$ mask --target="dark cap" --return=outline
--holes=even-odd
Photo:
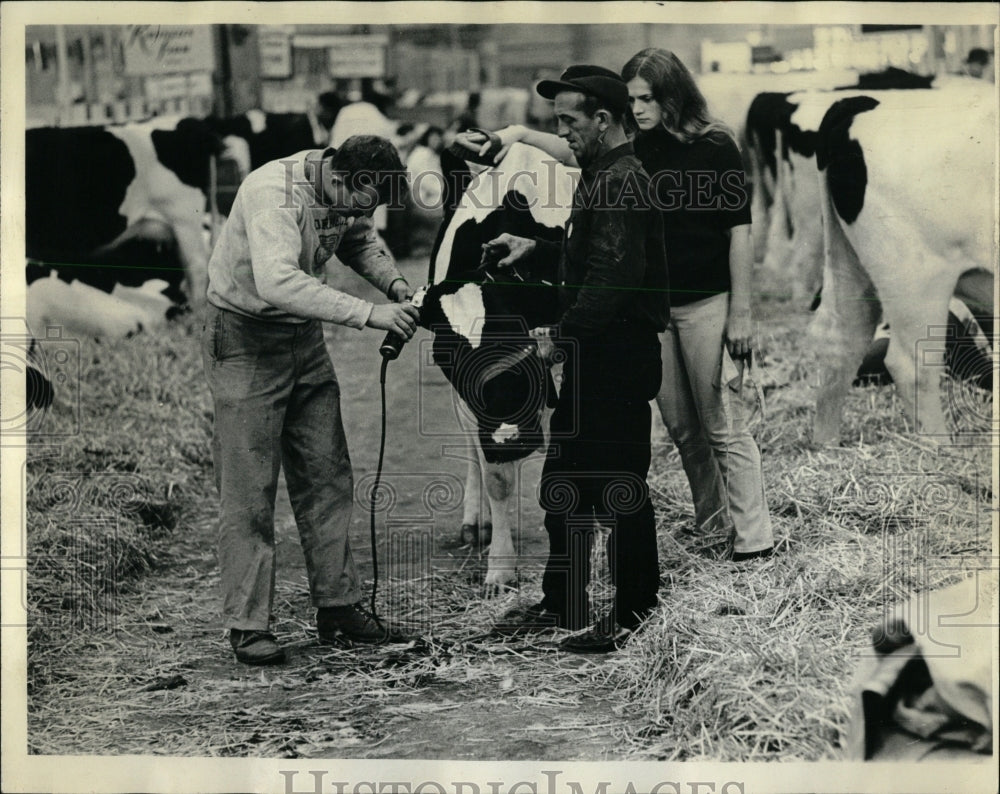
[[[554,99],[557,94],[566,91],[572,91],[595,97],[604,101],[609,109],[619,114],[623,113],[628,109],[629,103],[628,88],[619,75],[608,69],[593,65],[575,65],[567,68],[561,75],[559,80],[542,80],[536,87],[537,93],[547,99]]]
[[[965,61],[967,64],[972,63],[978,63],[984,65],[989,64],[989,54],[987,50],[982,48],[971,48]]]

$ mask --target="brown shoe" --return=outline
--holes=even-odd
[[[400,630],[378,619],[359,602],[351,605],[332,607],[322,607],[317,610],[317,627],[319,638],[323,643],[343,644],[344,639],[360,643],[406,642],[406,638]]]
[[[266,665],[279,664],[286,661],[285,651],[277,644],[275,636],[267,631],[231,629],[229,638],[237,660],[242,663],[250,665]]]

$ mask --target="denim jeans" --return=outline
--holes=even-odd
[[[312,602],[317,607],[347,605],[362,598],[348,538],[353,502],[353,479],[340,410],[340,390],[318,321],[295,324],[259,321],[208,305],[202,345],[204,364],[214,403],[213,461],[220,500],[218,556],[221,571],[224,625],[229,628],[266,630],[269,626],[275,583],[274,507],[279,471],[282,466],[304,554]]]
[[[662,340],[663,384],[656,399],[664,422],[679,451],[692,493],[698,528],[728,527],[734,535],[734,552],[752,552],[773,546],[772,528],[764,493],[760,452],[746,425],[745,413],[736,393],[720,383],[725,325],[728,313],[729,295],[725,293],[681,306],[671,307],[671,318]]]

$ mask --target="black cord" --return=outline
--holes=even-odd
[[[388,636],[388,629],[383,625],[376,612],[376,596],[378,584],[378,574],[377,545],[375,523],[375,513],[378,489],[380,484],[384,454],[386,434],[386,375],[389,359],[383,356],[381,365],[380,380],[381,402],[381,428],[379,453],[375,479],[371,493],[370,502],[370,536],[373,570],[373,584],[371,596],[371,614],[376,622]]]

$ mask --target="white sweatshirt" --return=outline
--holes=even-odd
[[[365,326],[374,304],[327,286],[323,281],[326,262],[335,254],[384,293],[399,274],[392,257],[378,237],[369,217],[342,217],[322,204],[317,191],[319,170],[312,167],[321,160],[322,150],[308,150],[267,164],[252,172],[242,183],[209,262],[207,300],[217,307],[259,319],[291,323],[315,319],[361,328]]]

